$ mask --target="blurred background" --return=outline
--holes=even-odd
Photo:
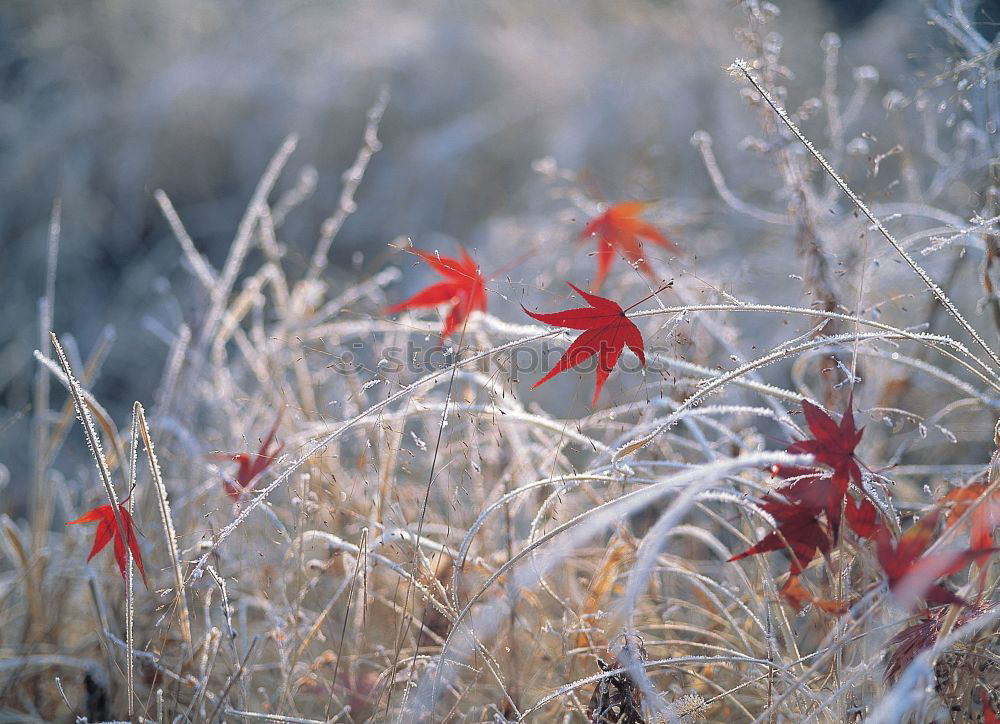
[[[720,204],[691,136],[706,129],[731,186],[747,194],[762,187],[739,142],[760,125],[723,69],[745,51],[733,29],[746,25],[746,4],[728,0],[615,0],[611,2],[317,1],[155,0],[133,3],[92,0],[5,0],[0,9],[0,458],[13,482],[3,508],[20,507],[19,485],[29,470],[32,352],[38,345],[38,301],[44,291],[46,235],[53,202],[63,201],[53,328],[87,355],[108,324],[116,340],[93,391],[120,423],[135,399],[150,400],[167,353],[155,327],[183,317],[184,290],[191,283],[175,241],[153,197],[158,188],[167,192],[195,243],[213,264],[220,267],[254,186],[282,139],[294,131],[302,139],[273,196],[302,183],[315,189],[280,229],[291,275],[305,267],[323,219],[336,208],[343,170],[350,166],[361,140],[366,114],[384,84],[392,94],[379,135],[383,142],[357,195],[358,211],[350,217],[331,253],[330,282],[384,267],[388,243],[402,234],[430,246],[437,239],[457,238],[501,263],[517,255],[498,231],[536,219],[566,221],[532,162],[545,156],[581,175],[595,200],[668,199],[683,220]],[[773,28],[783,39],[791,107],[816,94],[822,83],[821,37],[832,30],[841,35],[844,84],[856,66],[873,66],[879,74],[871,113],[875,123],[886,122],[881,97],[892,88],[910,98],[950,49],[916,0],[797,0],[783,3]],[[721,245],[682,236],[680,245],[711,260]],[[989,2],[975,18],[988,38],[994,34]],[[756,269],[742,257],[732,284]],[[765,243],[760,226],[743,244]]]

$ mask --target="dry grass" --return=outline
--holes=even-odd
[[[260,178],[220,270],[203,257],[165,192],[155,192],[199,292],[183,302],[189,316],[169,331],[161,383],[123,429],[88,391],[107,352],[99,343],[87,361],[50,334],[60,222],[58,203],[51,220],[48,285],[41,315],[34,416],[35,470],[29,521],[0,517],[0,719],[189,721],[682,721],[829,722],[972,721],[983,714],[982,697],[1000,685],[996,562],[986,564],[984,594],[973,609],[937,609],[925,621],[901,607],[886,588],[873,544],[846,532],[802,576],[814,596],[847,603],[843,616],[809,606],[799,614],[778,594],[787,576],[782,552],[726,563],[765,534],[772,522],[754,501],[775,486],[771,466],[809,463],[809,457],[779,452],[805,429],[797,412],[806,398],[839,413],[853,390],[858,419],[868,426],[859,452],[867,466],[862,487],[895,532],[935,505],[949,489],[977,479],[988,482],[981,506],[1000,484],[992,431],[1000,401],[997,328],[981,308],[994,307],[996,102],[992,46],[955,9],[930,15],[955,45],[956,58],[920,97],[874,95],[875,69],[857,68],[845,90],[837,37],[823,39],[825,81],[819,98],[792,103],[770,5],[748,1],[733,92],[759,114],[760,137],[744,144],[771,192],[748,199],[730,184],[705,131],[692,137],[727,211],[678,223],[668,198],[651,209],[688,252],[680,260],[650,253],[655,271],[675,283],[632,315],[646,338],[648,368],[616,372],[595,409],[589,409],[591,375],[565,374],[535,392],[528,389],[566,344],[560,331],[525,323],[514,303],[561,309],[564,281],[587,279],[594,261],[572,242],[578,222],[503,230],[530,261],[489,282],[490,313],[477,313],[441,348],[435,313],[388,319],[380,312],[420,270],[399,239],[388,266],[345,287],[326,282],[325,265],[373,154],[389,92],[378,95],[340,197],[314,246],[284,237],[284,223],[310,194],[274,192],[297,148],[295,136],[283,142]],[[753,298],[698,265],[695,238],[734,217],[734,231],[749,222],[781,245]],[[108,552],[85,564],[91,530],[61,525],[85,509],[130,495],[151,590],[122,583]],[[222,491],[235,469],[218,457],[255,452],[276,418],[281,449],[252,490],[235,505]],[[534,165],[568,219],[586,218],[601,207],[578,174],[545,157]],[[77,414],[97,464],[90,471],[59,466]],[[609,296],[639,300],[655,287],[619,260]],[[949,579],[953,589],[976,598],[981,571],[975,566]],[[858,127],[863,110],[880,102],[886,107],[886,130]],[[978,195],[975,207],[957,207],[952,187],[958,178]],[[962,544],[965,528],[956,524],[935,541],[935,549]],[[942,112],[926,110],[933,91],[950,99]],[[853,191],[856,178],[872,196],[870,209]],[[907,134],[915,117],[923,130],[887,144],[893,132]]]

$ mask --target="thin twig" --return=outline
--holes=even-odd
[[[336,211],[322,223],[321,234],[312,256],[306,277],[307,281],[315,281],[326,267],[330,248],[345,221],[356,208],[354,196],[363,179],[372,156],[381,149],[381,143],[377,136],[378,130],[389,101],[389,91],[386,85],[380,88],[376,103],[369,109],[362,144],[352,165],[342,176],[343,184]]]
[[[51,510],[51,497],[45,484],[45,476],[48,469],[47,456],[51,438],[51,425],[49,419],[50,395],[49,372],[43,365],[36,369],[34,383],[33,419],[34,467],[33,471],[31,527],[33,534],[32,548],[37,552],[43,547],[50,526]],[[61,200],[57,198],[53,206],[49,224],[44,297],[39,302],[39,348],[47,353],[49,347],[55,303],[55,285],[61,230]]]
[[[137,417],[140,431],[146,452],[154,488],[157,494],[157,501],[169,557],[174,575],[175,595],[177,603],[182,636],[189,652],[191,648],[191,632],[185,592],[185,582],[181,571],[180,560],[176,543],[176,535],[171,514],[168,495],[161,475],[158,461],[155,454],[153,442],[149,433],[142,405],[137,401],[134,406],[134,412]]]
[[[260,638],[254,637],[249,646],[246,654],[240,664],[238,669],[230,676],[218,697],[218,703],[210,716],[205,721],[210,724],[215,721],[216,717],[219,713],[234,682],[243,675],[250,657],[255,649]]]
[[[193,272],[206,290],[211,291],[218,282],[217,275],[203,255],[198,252],[193,241],[187,232],[179,216],[166,193],[161,189],[157,189],[154,193],[154,197],[160,208],[181,248],[184,255],[190,265]]]
[[[74,402],[78,418],[83,426],[87,443],[96,464],[109,501],[117,528],[117,532],[123,544],[128,540],[125,534],[125,529],[120,510],[120,504],[111,477],[98,434],[95,429],[82,389],[73,374],[68,361],[61,345],[55,334],[51,332],[51,340]]]
[[[131,546],[126,545],[127,564],[126,569],[126,674],[128,705],[128,713],[130,721],[134,720],[134,702],[135,698],[134,679],[134,581],[133,558]],[[137,482],[137,462],[139,442],[138,417],[134,408],[131,424],[128,470],[129,479],[127,488],[129,492],[127,511],[131,517],[134,512],[136,497],[135,493]]]

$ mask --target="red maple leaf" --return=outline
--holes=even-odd
[[[392,314],[409,309],[435,307],[441,304],[448,303],[453,304],[446,317],[441,335],[442,341],[461,325],[474,310],[486,311],[485,279],[480,273],[476,262],[467,252],[464,247],[460,247],[461,259],[449,258],[415,248],[410,250],[425,261],[438,273],[443,276],[445,280],[432,285],[403,301],[386,309],[386,314]]]
[[[1000,719],[992,707],[989,696],[984,689],[981,692],[980,698],[983,708],[983,724],[1000,724]]]
[[[932,647],[938,640],[948,607],[936,607],[925,612],[918,622],[906,627],[890,639],[887,645],[897,647],[889,657],[885,674],[885,681],[894,680],[921,652]],[[959,628],[969,623],[987,611],[988,607],[979,603],[974,603],[963,609],[954,623],[954,628]]]
[[[810,487],[812,478],[802,478],[798,482],[776,489],[787,501],[768,495],[760,503],[760,508],[769,514],[777,524],[776,528],[749,549],[730,558],[730,563],[754,555],[781,550],[789,550],[792,556],[790,571],[792,576],[802,572],[818,552],[827,555],[832,543],[832,537],[828,528],[819,517],[824,508],[822,502],[818,505],[813,499]]]
[[[901,535],[897,544],[893,544],[891,534],[883,522],[878,528],[876,538],[876,555],[887,576],[890,590],[905,601],[922,599],[939,605],[966,603],[948,589],[935,582],[941,578],[956,573],[977,558],[995,552],[996,548],[975,548],[947,551],[925,555],[940,516],[940,511],[935,511],[922,518]]]
[[[598,356],[595,393],[592,402],[594,406],[607,378],[617,362],[624,348],[628,346],[645,367],[644,342],[639,329],[626,315],[621,306],[612,300],[588,293],[569,283],[572,288],[591,306],[547,314],[536,314],[521,306],[529,316],[546,324],[584,331],[573,342],[553,367],[538,381],[533,385],[533,389],[547,381],[558,373],[579,365],[595,355]]]
[[[876,533],[878,526],[876,509],[872,502],[866,499],[858,504],[848,495],[845,502],[846,519],[851,529],[861,538],[871,538]]]
[[[652,269],[648,261],[643,257],[641,239],[645,239],[676,253],[681,253],[679,249],[655,227],[637,217],[649,204],[645,202],[625,202],[613,206],[603,213],[592,219],[581,232],[580,238],[597,237],[598,246],[597,257],[597,273],[592,285],[592,291],[599,291],[608,274],[615,257],[619,252],[655,281]]]
[[[825,489],[826,480],[817,469],[784,467],[773,471],[794,481],[776,489],[773,495],[767,495],[758,503],[760,508],[769,514],[777,524],[774,530],[749,549],[728,559],[733,562],[753,555],[780,550],[790,551],[791,556],[789,578],[780,593],[797,612],[808,602],[829,613],[839,614],[847,610],[847,603],[818,598],[809,593],[797,578],[818,553],[828,554],[838,530],[830,524],[829,503],[829,491]],[[871,509],[870,517],[864,505],[858,507],[855,523],[851,525],[863,538],[869,527],[873,533],[875,526],[875,510],[869,501],[865,501]],[[852,500],[848,498],[848,511],[852,510]],[[821,516],[825,510],[827,514],[825,521]]]
[[[218,459],[230,460],[238,464],[235,480],[223,480],[223,486],[224,492],[237,503],[243,495],[251,490],[259,475],[264,472],[276,458],[283,448],[284,444],[279,445],[276,449],[270,449],[281,420],[280,414],[267,436],[261,444],[257,453],[253,456],[248,453],[239,453],[231,455],[224,454],[212,456]]]
[[[798,441],[788,446],[787,452],[812,454],[818,462],[833,469],[833,475],[830,481],[825,508],[835,536],[839,526],[842,504],[845,508],[848,524],[861,537],[871,537],[876,531],[876,509],[869,499],[856,504],[848,494],[850,481],[860,486],[862,481],[862,474],[854,452],[862,437],[864,428],[856,429],[852,409],[852,393],[839,425],[823,410],[807,400],[803,400],[803,411],[813,439]],[[827,482],[816,477],[810,484],[817,490]],[[788,475],[784,470],[779,474]]]
[[[813,454],[819,463],[826,465],[834,470],[834,486],[841,486],[845,492],[850,481],[860,484],[862,477],[854,452],[861,439],[864,427],[856,430],[852,408],[852,394],[839,426],[828,414],[808,400],[803,400],[803,411],[813,439],[796,442],[787,448],[788,452]]]
[[[92,509],[79,518],[68,522],[67,525],[98,522],[98,526],[96,530],[93,545],[87,559],[88,562],[112,540],[115,559],[124,581],[126,577],[126,556],[125,547],[111,504],[106,504]],[[136,536],[133,519],[124,505],[127,499],[118,505],[122,524],[130,551],[147,589],[148,585]]]

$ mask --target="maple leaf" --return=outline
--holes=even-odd
[[[845,509],[847,521],[850,528],[861,538],[872,538],[878,530],[877,511],[873,503],[866,498],[860,503],[856,503],[851,497],[847,495]]]
[[[857,504],[848,494],[849,484],[853,482],[860,487],[862,480],[862,474],[854,452],[862,437],[864,428],[856,429],[852,410],[853,394],[852,392],[839,425],[823,410],[807,400],[803,400],[803,411],[813,439],[798,441],[788,446],[787,452],[812,454],[818,462],[833,469],[833,476],[830,480],[825,507],[834,535],[838,532],[842,505],[844,505],[848,524],[860,537],[869,538],[876,532],[877,511],[869,499]],[[816,495],[823,484],[818,477],[810,483],[816,490]],[[787,472],[779,469],[779,473],[787,476]],[[794,472],[801,473],[802,469],[794,468]]]
[[[902,534],[898,542],[893,544],[891,534],[884,523],[879,526],[876,536],[876,555],[887,576],[890,590],[900,598],[909,603],[914,598],[941,605],[966,603],[936,580],[957,572],[981,556],[996,552],[996,548],[972,548],[964,550],[954,550],[924,555],[930,543],[940,516],[940,511],[934,511],[921,519]]]
[[[829,493],[824,486],[826,481],[817,469],[786,467],[773,469],[775,473],[795,480],[779,488],[758,502],[759,507],[775,520],[776,528],[749,549],[728,559],[733,562],[753,555],[785,549],[792,554],[788,580],[780,593],[797,612],[808,602],[829,613],[844,613],[847,604],[838,601],[815,598],[799,583],[798,576],[818,553],[828,554],[837,533],[829,512]],[[864,505],[858,506],[852,526],[861,535],[875,530],[875,508],[866,500],[870,511]],[[850,522],[854,502],[848,497],[848,517]],[[825,520],[820,517],[824,511],[828,512]]]
[[[477,264],[464,247],[460,247],[461,259],[449,258],[414,248],[409,250],[421,258],[445,279],[424,289],[405,300],[386,309],[386,314],[392,314],[409,309],[435,307],[449,302],[452,306],[446,316],[441,336],[442,341],[463,324],[467,317],[475,310],[486,311],[485,279],[480,273]]]
[[[930,648],[937,642],[948,607],[937,607],[927,611],[918,622],[906,627],[889,640],[888,645],[897,647],[889,657],[884,678],[888,681],[894,680],[900,672],[904,669],[923,651]],[[960,612],[952,628],[959,628],[969,623],[989,609],[983,604],[971,604]]]
[[[794,480],[793,484],[777,489],[786,497],[817,511],[825,510],[834,537],[838,534],[842,501],[849,526],[860,538],[871,538],[877,530],[877,510],[870,500],[865,499],[858,503],[845,491],[842,497],[840,486],[830,486],[830,479],[817,469],[774,465],[771,469],[773,475]]]
[[[92,548],[87,558],[88,562],[112,540],[115,559],[124,581],[126,578],[126,557],[125,546],[111,504],[106,504],[92,509],[79,518],[65,523],[68,525],[98,522]],[[147,590],[148,585],[136,536],[134,522],[124,504],[125,500],[118,507],[128,546]]]
[[[805,418],[813,439],[796,442],[787,448],[788,452],[812,454],[817,461],[832,468],[834,472],[833,484],[845,494],[850,480],[860,485],[862,478],[860,468],[853,452],[861,439],[864,428],[856,429],[852,409],[852,394],[839,426],[828,414],[808,400],[804,400],[802,405]]]
[[[825,484],[822,471],[815,468],[805,468],[793,466],[776,466],[771,467],[772,477],[777,476],[791,482],[775,489],[774,492],[791,502],[819,512],[826,509],[829,499],[829,491],[825,489]],[[775,496],[765,496],[764,504]]]
[[[648,261],[642,256],[641,239],[645,239],[676,253],[681,251],[655,227],[637,217],[649,204],[645,202],[626,202],[611,206],[608,210],[594,218],[585,227],[579,236],[583,239],[593,236],[597,238],[598,247],[597,256],[597,273],[592,285],[592,291],[599,291],[608,274],[615,256],[619,252],[656,282],[655,277]]]
[[[773,496],[766,496],[760,503],[760,508],[769,514],[777,524],[775,528],[751,548],[730,558],[729,562],[772,551],[789,550],[792,555],[790,574],[794,576],[802,572],[818,552],[827,555],[832,543],[832,537],[827,527],[819,517],[823,507],[811,504],[805,496],[808,490],[806,478],[791,485],[780,488],[776,491],[787,498],[788,503]]]
[[[283,444],[272,450],[271,446],[281,420],[280,414],[268,434],[264,439],[255,455],[247,453],[239,453],[232,455],[220,455],[212,456],[218,459],[225,459],[238,463],[235,480],[223,480],[223,490],[234,502],[238,502],[243,495],[251,490],[259,475],[264,472],[276,458],[283,448]]]
[[[553,367],[533,385],[532,390],[561,372],[581,364],[593,356],[598,355],[595,392],[592,402],[595,406],[602,387],[627,345],[645,367],[644,344],[640,330],[626,315],[621,306],[612,300],[585,292],[569,282],[570,287],[580,295],[590,306],[546,314],[533,313],[521,305],[527,315],[548,325],[583,330]]]
[[[980,698],[983,708],[983,724],[1000,724],[1000,719],[994,710],[990,702],[990,698],[985,690],[981,690]]]

